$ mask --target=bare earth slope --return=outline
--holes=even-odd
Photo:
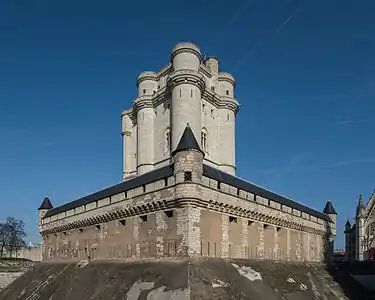
[[[78,264],[74,263],[39,263],[0,292],[0,300],[25,299],[29,300],[38,299],[71,300],[100,299],[154,300],[173,299],[177,300],[188,299],[214,299],[218,300],[243,299],[271,300],[276,299],[296,300],[301,299],[346,299],[341,289],[331,277],[322,265],[281,263],[266,261],[206,259],[189,260],[161,261],[128,263],[120,262],[94,262]]]

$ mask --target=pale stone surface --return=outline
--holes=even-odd
[[[139,175],[171,163],[175,166],[173,176],[152,181],[87,204],[43,218],[47,210],[39,210],[39,229],[43,237],[43,259],[101,259],[106,258],[127,259],[154,258],[177,256],[217,256],[221,257],[308,261],[319,261],[331,250],[336,232],[336,216],[330,214],[331,223],[299,210],[230,185],[203,176],[203,164],[208,164],[230,174],[235,174],[235,119],[239,104],[234,97],[235,80],[230,74],[218,71],[218,62],[215,58],[202,63],[199,47],[190,43],[182,43],[174,47],[170,63],[158,73],[144,71],[137,80],[138,95],[132,108],[122,113],[122,133],[124,141],[124,179]],[[172,151],[177,145],[188,122],[204,154],[194,148],[178,152],[171,157]],[[191,180],[186,178],[187,172],[191,172]],[[211,229],[213,222],[217,226]]]

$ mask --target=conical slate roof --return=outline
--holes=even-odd
[[[186,150],[190,150],[194,149],[200,151],[204,156],[204,152],[201,149],[188,123],[187,124],[187,125],[176,148],[172,153],[172,155],[173,155],[178,152]]]
[[[327,201],[326,205],[323,211],[326,214],[332,214],[337,215],[337,214],[331,202],[332,201]]]
[[[41,205],[38,210],[48,210],[53,208],[52,204],[49,198],[50,197],[45,197]]]

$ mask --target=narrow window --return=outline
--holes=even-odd
[[[237,189],[237,196],[241,195],[240,194],[240,189]]]
[[[145,186],[145,185],[142,185],[143,193],[145,193],[145,189],[146,191]]]
[[[184,181],[192,181],[192,172],[188,171],[184,172]]]
[[[119,219],[119,223],[123,226],[127,225],[126,224],[126,220],[124,219],[120,220]]]
[[[237,223],[237,217],[229,216],[229,222],[232,223]]]
[[[126,200],[127,196],[128,198],[127,191],[124,192],[125,196],[124,194]]]
[[[168,178],[164,178],[164,186],[167,186],[168,184]]]
[[[208,256],[210,256],[210,242],[208,242],[208,246],[207,251]]]
[[[226,90],[226,95],[229,95],[229,90]]]
[[[204,112],[205,108],[205,104],[203,102],[202,104],[202,112]]]
[[[213,117],[214,113],[214,109],[211,109],[211,117]]]
[[[193,98],[193,89],[191,89],[191,98]]]
[[[201,134],[201,146],[204,151],[207,152],[207,133],[204,131],[202,131]]]
[[[217,189],[220,189],[221,187],[221,182],[217,182]]]
[[[170,104],[168,102],[167,107],[167,109],[170,109]]]
[[[229,122],[229,114],[227,114],[227,119]]]
[[[146,89],[143,89],[143,94],[147,93],[146,92]]]
[[[140,216],[140,218],[143,222],[147,222],[147,215],[142,215],[144,216]]]
[[[180,97],[182,97],[182,89],[180,89]]]
[[[173,216],[173,210],[167,210],[169,211],[165,211],[165,213],[168,218],[172,218]]]

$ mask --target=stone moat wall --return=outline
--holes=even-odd
[[[301,261],[322,261],[328,249],[331,237],[335,235],[335,224],[290,207],[212,179],[202,175],[202,158],[190,151],[176,156],[174,175],[83,205],[43,218],[44,211],[40,211],[40,231],[43,237],[43,259],[84,259],[88,257],[92,259],[126,259],[192,256],[201,256],[229,258],[248,258]]]

